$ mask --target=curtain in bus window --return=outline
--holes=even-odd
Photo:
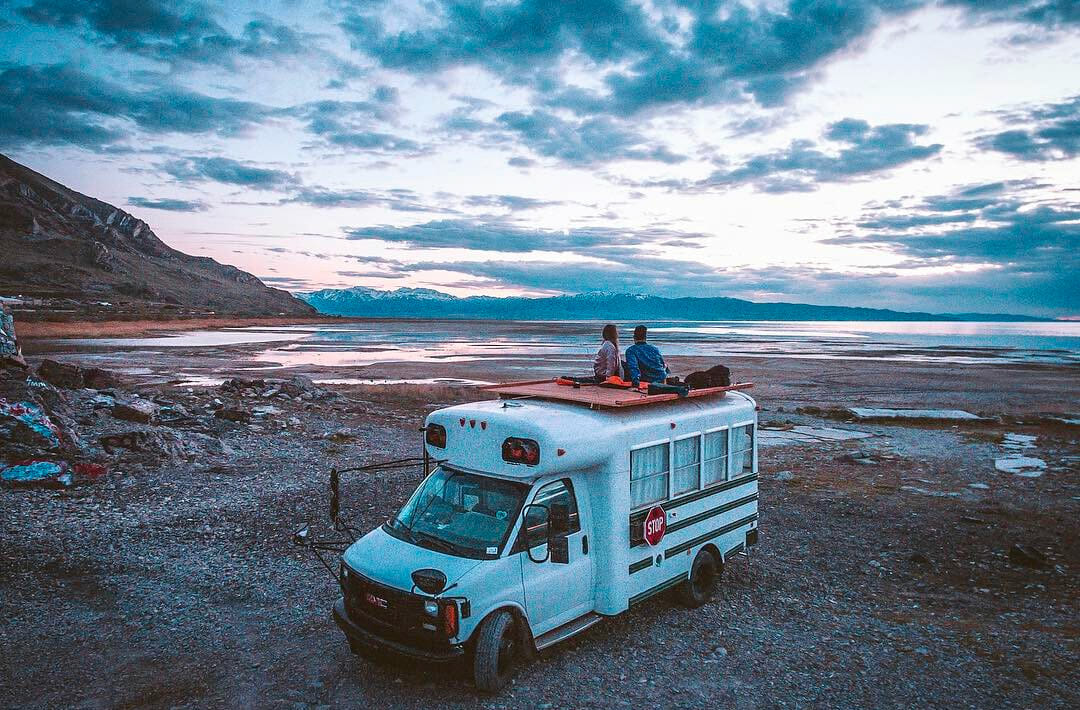
[[[739,476],[751,473],[753,465],[753,451],[752,426],[748,425],[732,429],[732,476]]]
[[[674,467],[672,481],[672,494],[676,495],[697,489],[699,484],[700,464],[700,436],[689,437],[674,442]]]
[[[704,439],[704,461],[702,481],[702,485],[706,486],[726,480],[727,444],[727,430],[722,430],[705,434]]]
[[[667,498],[669,465],[669,443],[631,451],[631,506],[635,509]]]

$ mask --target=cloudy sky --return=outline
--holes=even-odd
[[[908,309],[1080,316],[1080,0],[498,0],[184,2],[180,0],[15,0],[0,7],[0,151],[72,187],[133,212],[174,248],[232,263],[290,291],[358,285],[385,289],[420,285],[463,294],[545,294],[604,290],[669,295],[707,295]]]

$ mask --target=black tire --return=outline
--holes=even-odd
[[[509,682],[519,657],[521,636],[513,615],[507,611],[498,611],[486,618],[478,629],[473,661],[475,686],[480,690],[489,693],[497,693]]]
[[[689,578],[678,587],[678,599],[687,608],[697,608],[711,600],[714,594],[720,574],[720,566],[715,557],[710,551],[702,549],[695,558],[691,570]]]
[[[364,656],[364,647],[358,642],[349,639],[349,646],[352,653],[359,656]]]

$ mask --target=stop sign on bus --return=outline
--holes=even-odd
[[[643,522],[643,535],[646,542],[651,546],[657,545],[662,539],[666,531],[666,514],[664,510],[661,506],[654,506],[648,513]]]

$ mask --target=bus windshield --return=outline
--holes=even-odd
[[[424,481],[397,515],[384,528],[394,536],[417,545],[460,557],[490,559],[498,556],[520,511],[529,488],[526,484],[439,467]]]

